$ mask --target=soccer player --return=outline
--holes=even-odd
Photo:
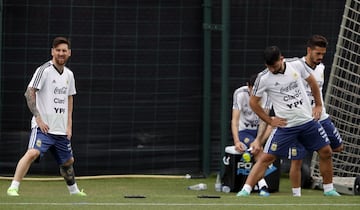
[[[263,72],[259,73],[253,88],[253,94],[250,98],[250,105],[253,111],[265,122],[275,128],[266,143],[262,154],[254,165],[241,191],[238,192],[237,196],[249,196],[252,189],[256,182],[263,177],[266,169],[278,156],[286,157],[288,154],[288,149],[295,143],[300,143],[306,150],[313,151],[317,151],[319,155],[320,171],[323,177],[324,196],[340,196],[333,187],[332,179],[333,175],[332,162],[332,152],[327,135],[321,125],[316,121],[320,118],[322,110],[322,103],[320,94],[320,90],[313,75],[301,68],[298,63],[288,62],[284,62],[284,58],[277,46],[271,46],[264,49],[264,57],[266,68]],[[267,93],[273,105],[276,117],[271,117],[264,111],[259,103],[264,93]],[[310,87],[316,104],[312,110],[310,101],[306,93],[302,79],[305,79]],[[258,152],[261,148],[261,143],[258,139],[251,144],[254,153]]]
[[[247,83],[247,86],[243,86],[235,90],[233,96],[233,101],[232,116],[231,125],[232,135],[235,147],[238,152],[245,152],[247,148],[249,148],[251,143],[254,141],[257,136],[257,132],[259,124],[259,118],[252,110],[249,104],[250,95],[257,75],[253,75]],[[268,186],[264,178],[258,181],[259,193],[260,196],[269,196]],[[270,104],[266,97],[264,97],[264,107],[268,112]],[[253,156],[257,160],[258,154]]]
[[[327,134],[330,141],[330,145],[333,152],[341,152],[343,149],[342,139],[338,131],[332,122],[330,118],[328,112],[327,114],[324,106],[322,93],[324,82],[324,71],[325,67],[322,61],[325,54],[328,42],[324,36],[318,35],[313,35],[308,39],[307,44],[307,55],[293,62],[300,62],[305,71],[307,71],[313,75],[317,82],[319,86],[320,90],[320,94],[323,105],[321,115],[319,121],[322,126]],[[292,191],[294,196],[301,196],[301,170],[302,160],[293,161],[291,163],[290,173],[290,177],[292,184]],[[303,80],[305,86],[306,92],[309,98],[312,105],[316,104],[315,103],[314,97],[308,84]],[[299,152],[304,151],[300,149]]]
[[[31,123],[32,128],[27,151],[18,162],[13,180],[7,191],[8,196],[19,196],[18,192],[20,183],[23,178],[27,173],[32,163],[36,160],[38,161],[47,151],[51,152],[59,165],[60,173],[66,182],[69,191],[71,195],[86,196],[84,192],[79,190],[75,180],[75,176],[73,167],[74,159],[71,146],[73,101],[73,97],[76,93],[74,76],[72,71],[65,66],[67,61],[71,55],[71,45],[69,39],[62,37],[57,37],[53,40],[51,52],[52,59],[37,68],[26,90],[25,95],[28,107],[33,115]]]

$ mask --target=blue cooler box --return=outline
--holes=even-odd
[[[222,178],[222,184],[230,187],[230,192],[236,192],[240,191],[243,186],[250,171],[254,163],[253,156],[251,155],[251,161],[245,161],[242,156],[244,154],[236,151],[234,146],[229,146],[225,148],[225,155],[223,158],[223,163],[225,167],[224,174]],[[269,166],[265,174],[265,179],[269,188],[269,192],[275,192],[279,191],[280,173],[281,175],[280,168],[280,159],[277,158],[273,164]],[[258,190],[258,186],[254,186],[254,191]]]

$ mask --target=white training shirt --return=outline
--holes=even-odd
[[[37,68],[28,86],[39,90],[36,93],[36,105],[42,119],[49,127],[49,133],[59,135],[66,135],[67,126],[68,118],[68,96],[76,94],[75,83],[73,72],[65,66],[62,75],[57,71],[53,65],[52,61],[49,61]],[[33,128],[37,126],[36,121],[33,115],[31,126]]]
[[[322,113],[320,119],[320,121],[328,118],[329,116],[330,115],[326,113],[325,105],[324,107],[323,95],[324,75],[324,73],[325,67],[323,63],[318,64],[314,69],[307,65],[305,61],[305,57],[304,57],[299,61],[303,62],[304,66],[304,68],[314,76],[318,84],[320,89],[320,93],[321,99],[323,106]],[[316,106],[315,105],[315,101],[311,91],[311,89],[307,82],[304,80],[303,80],[307,94],[310,100],[312,107]]]
[[[238,129],[239,131],[247,129],[252,130],[257,130],[259,123],[259,118],[256,114],[251,108],[249,104],[250,96],[250,94],[248,86],[242,86],[234,91],[233,98],[233,105],[232,109],[240,110],[239,127]],[[270,109],[271,105],[270,101],[267,96],[266,96],[262,98],[262,102],[261,103],[264,109]]]
[[[303,79],[305,79],[311,74],[303,69],[302,62],[290,61],[285,63],[285,73],[273,74],[267,69],[260,73],[258,75],[253,88],[253,94],[258,97],[262,97],[263,93],[267,93],[273,105],[276,116],[287,119],[287,123],[286,127],[291,127],[301,125],[312,120],[313,121],[311,104],[305,90]]]

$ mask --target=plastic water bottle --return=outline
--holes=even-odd
[[[225,185],[223,187],[222,185],[221,191],[227,193],[231,192],[230,191],[230,187]]]
[[[200,184],[193,185],[188,187],[189,190],[206,190],[207,189],[207,185],[203,183],[198,183]]]
[[[221,192],[221,188],[222,184],[221,183],[220,174],[218,173],[216,178],[215,187],[215,191],[220,192]]]

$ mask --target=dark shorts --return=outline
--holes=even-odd
[[[247,129],[245,130],[243,130],[239,131],[239,140],[243,143],[249,148],[249,146],[255,139],[257,135],[257,130],[253,130]]]
[[[312,120],[302,125],[288,128],[278,128],[274,129],[264,147],[264,152],[275,155],[281,157],[285,157],[289,159],[302,159],[306,153],[305,149],[310,152],[317,151],[325,146],[331,144],[324,129],[319,122]],[[297,146],[299,147],[295,150],[293,148]]]
[[[330,118],[326,118],[325,120],[320,121],[320,123],[324,129],[327,134],[330,141],[330,145],[332,149],[338,148],[342,143],[342,139],[338,131],[332,122]]]
[[[286,158],[293,160],[301,160],[305,158],[308,153],[306,149],[305,149],[303,145],[297,142],[293,144],[293,146],[288,149],[288,157]]]
[[[44,154],[48,151],[50,151],[53,155],[58,164],[61,165],[66,162],[71,158],[73,157],[72,149],[70,140],[69,139],[68,140],[66,135],[61,135],[45,134],[38,128],[33,128],[31,134],[28,147],[29,149],[31,148],[36,149],[40,151],[40,158],[44,156]]]
[[[338,131],[332,122],[330,118],[326,118],[325,120],[319,121],[322,126],[324,129],[330,141],[330,145],[332,149],[335,149],[342,145],[342,139]],[[307,151],[306,150],[300,143],[296,142],[290,149],[289,147],[289,154],[288,159],[296,160],[303,159],[307,155]]]

